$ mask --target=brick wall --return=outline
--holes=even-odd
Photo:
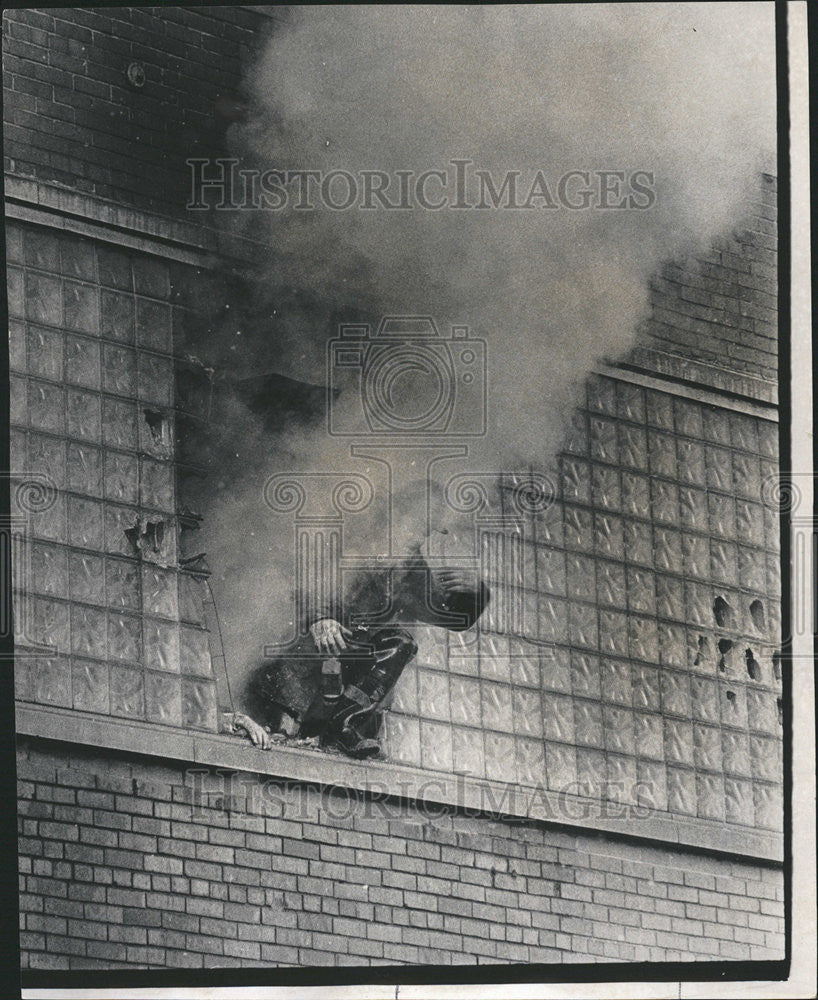
[[[188,157],[225,155],[226,131],[241,109],[241,72],[271,20],[239,6],[169,8],[134,7],[85,9],[6,10],[3,15],[4,141],[7,171],[145,209],[181,213],[188,198]],[[127,68],[134,60],[144,66],[145,84],[137,89],[128,84]]]
[[[375,801],[244,774],[226,775],[42,741],[23,741],[19,752],[21,940],[25,966],[32,969],[144,967],[319,966],[618,960],[645,961],[780,959],[783,948],[782,872],[772,867],[510,821],[425,811],[396,801]]]

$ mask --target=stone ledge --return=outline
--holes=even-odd
[[[390,795],[434,806],[445,805],[476,813],[498,812],[510,817],[636,839],[775,863],[783,860],[783,837],[779,834],[707,821],[676,818],[664,813],[647,816],[605,814],[624,809],[613,803],[602,804],[568,794],[524,788],[465,776],[430,771],[385,761],[362,762],[313,750],[276,746],[270,751],[259,750],[234,736],[194,732],[177,728],[19,703],[16,707],[16,732],[22,735],[212,767],[247,772],[272,778],[353,789],[365,794]]]

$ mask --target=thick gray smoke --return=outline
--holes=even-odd
[[[488,435],[472,449],[462,468],[549,468],[584,380],[596,361],[624,355],[647,306],[647,281],[662,261],[689,252],[734,225],[761,168],[769,166],[776,138],[773,4],[653,4],[456,6],[330,6],[290,8],[246,78],[251,112],[231,137],[243,166],[283,170],[383,171],[393,180],[388,199],[396,200],[399,171],[449,170],[454,160],[470,160],[469,171],[487,170],[497,188],[509,171],[519,171],[518,200],[523,202],[540,170],[556,208],[541,197],[532,209],[346,210],[316,209],[236,212],[228,217],[233,230],[267,245],[250,280],[266,322],[252,331],[223,327],[236,373],[276,372],[318,385],[324,384],[327,341],[339,320],[377,322],[383,314],[432,314],[445,335],[451,324],[465,324],[488,344]],[[288,569],[270,562],[269,545],[234,528],[253,519],[257,532],[271,531],[269,511],[260,507],[259,477],[287,466],[305,469],[353,468],[347,443],[328,437],[322,423],[263,429],[248,418],[234,443],[245,476],[217,494],[206,513],[210,520],[211,565],[232,549],[227,578],[217,588],[223,618],[237,621],[232,653],[247,646],[247,618],[256,616],[259,635],[269,629]],[[556,195],[560,177],[572,171],[644,171],[653,177],[650,208],[565,208]],[[337,406],[358,405],[342,394]]]

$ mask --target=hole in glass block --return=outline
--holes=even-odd
[[[782,677],[781,664],[781,654],[777,651],[775,651],[772,656],[772,664],[774,677],[776,681],[781,681]]]
[[[135,553],[148,557],[163,554],[166,535],[166,523],[162,520],[140,520],[136,524],[125,530],[124,534]]]
[[[780,696],[776,700],[778,722],[783,725],[783,700]]]
[[[751,618],[756,629],[760,631],[764,631],[766,627],[765,620],[765,616],[763,604],[761,600],[757,599],[750,603],[749,609]]]
[[[760,665],[754,656],[751,648],[747,648],[745,652],[746,666],[748,675],[754,680],[759,680],[761,677],[761,669]]]
[[[734,705],[736,701],[736,693],[731,690],[727,690],[726,695],[728,702]]]
[[[728,664],[728,656],[733,647],[733,643],[730,639],[719,639],[718,648],[721,655],[719,660],[718,667],[721,672],[726,672]]]
[[[161,412],[147,409],[143,413],[150,432],[153,443],[159,446],[167,446],[169,442],[169,427],[167,419]]]
[[[706,636],[699,635],[697,645],[698,647],[696,656],[694,660],[694,665],[698,666],[704,663],[706,658],[709,654],[709,644]]]
[[[730,627],[732,614],[732,609],[726,600],[719,595],[714,601],[713,610],[716,623],[719,628]]]

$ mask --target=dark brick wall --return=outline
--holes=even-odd
[[[183,213],[188,196],[186,158],[223,155],[226,150],[226,130],[240,111],[242,70],[271,20],[239,6],[184,8],[127,7],[6,10],[3,15],[4,133],[7,172],[57,184],[144,209]],[[133,60],[144,65],[145,83],[139,90],[129,84],[126,73]]]
[[[644,961],[778,959],[783,955],[782,875],[776,868],[510,821],[424,812],[398,802],[375,802],[241,774],[212,773],[53,743],[22,740],[19,752],[21,941],[26,968],[296,966],[518,962],[570,962],[608,959]]]

